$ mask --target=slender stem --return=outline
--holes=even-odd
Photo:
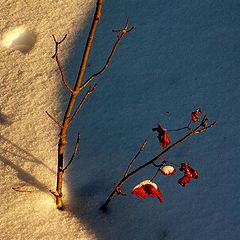
[[[55,43],[56,48],[55,49],[55,53],[52,57],[53,59],[54,57],[56,61],[61,75],[62,80],[64,84],[69,91],[73,93],[74,91],[68,84],[65,78],[63,69],[59,60],[58,55],[58,45],[59,45],[66,39],[67,35],[67,33],[62,40],[58,42],[56,39],[54,35],[53,36]]]
[[[74,159],[77,153],[79,144],[80,137],[80,133],[78,133],[78,135],[74,150],[74,151],[70,160],[66,166],[64,167],[63,171],[65,171],[70,165]]]
[[[96,29],[101,16],[101,12],[102,8],[103,0],[98,0],[95,13],[90,31],[88,37],[83,56],[82,61],[73,92],[71,92],[71,96],[65,113],[63,121],[58,144],[58,159],[57,178],[57,182],[56,191],[58,195],[56,197],[56,204],[58,209],[63,209],[62,193],[63,169],[63,162],[64,158],[65,146],[67,142],[66,136],[69,124],[69,121],[79,90],[86,68],[87,61],[88,59],[92,44]]]
[[[87,98],[96,88],[96,84],[95,83],[94,87],[90,88],[89,89],[86,93],[82,100],[75,111],[73,115],[69,121],[68,124],[70,125],[73,121],[78,113],[82,107]]]
[[[214,121],[213,123],[203,128],[198,130],[197,132],[196,130],[197,135],[199,133],[201,133],[205,131],[214,126],[217,122],[218,121]]]
[[[186,126],[181,128],[175,129],[166,130],[169,132],[174,131],[180,131],[185,129],[190,130],[191,130],[190,126],[192,122],[192,120],[190,120],[189,124]]]
[[[156,172],[152,178],[151,179],[152,182],[158,174],[160,170],[161,166],[159,166]]]
[[[59,121],[49,113],[46,111],[45,111],[48,116],[61,128],[63,127]]]
[[[98,0],[97,5],[96,11],[94,17],[91,28],[89,33],[87,42],[85,48],[81,64],[77,79],[77,81],[75,85],[75,90],[80,91],[80,87],[85,71],[87,62],[91,48],[97,25],[99,21],[101,16],[101,12],[102,8],[103,0]]]
[[[130,169],[134,162],[142,151],[143,151],[146,144],[147,144],[147,140],[145,139],[143,144],[141,146],[139,150],[132,160],[131,161],[128,166],[124,174],[124,176],[128,176],[127,175]]]

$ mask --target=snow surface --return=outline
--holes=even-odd
[[[122,42],[107,72],[96,80],[98,84],[96,91],[90,96],[70,130],[68,156],[72,153],[77,132],[81,133],[80,145],[77,157],[66,173],[64,191],[68,211],[61,212],[55,211],[54,200],[47,190],[55,185],[56,152],[58,128],[45,116],[45,109],[61,118],[68,100],[67,93],[62,84],[54,61],[50,58],[54,50],[52,34],[61,39],[68,32],[68,36],[61,48],[61,53],[67,78],[73,84],[78,70],[81,53],[89,26],[95,1],[47,1],[4,1],[1,10],[1,33],[2,41],[5,35],[21,25],[37,36],[33,47],[25,53],[1,46],[1,110],[0,114],[1,130],[1,239],[151,239],[188,240],[192,239],[231,240],[240,238],[240,219],[239,215],[240,193],[238,185],[240,164],[238,158],[240,152],[238,135],[239,131],[240,51],[239,44],[240,2],[236,0],[189,1],[140,0],[104,1],[102,18],[97,31],[87,70],[86,77],[100,69],[117,37],[110,30],[123,26],[128,17],[136,28]],[[150,167],[129,180],[121,189],[129,195],[113,199],[106,214],[97,209],[112,190],[114,182],[120,180],[127,165],[146,137],[149,143],[136,162],[136,166],[158,154],[160,150],[156,136],[150,131],[158,122],[168,129],[185,126],[188,122],[192,111],[200,106],[208,115],[210,121],[218,119],[218,124],[207,132],[196,136],[184,144],[179,146],[166,156],[169,161],[178,163],[187,162],[199,172],[199,179],[192,181],[185,189],[177,183],[180,173],[167,177],[161,175],[153,181],[160,187],[165,203],[160,205],[156,198],[142,200],[130,194],[132,187],[143,180],[153,176],[155,169]],[[184,133],[170,133],[172,142]],[[11,189],[18,187],[32,192],[19,192]]]

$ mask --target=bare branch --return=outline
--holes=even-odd
[[[96,77],[102,74],[108,67],[109,66],[115,52],[119,44],[125,35],[134,29],[134,27],[130,28],[132,29],[127,30],[128,28],[128,20],[124,28],[125,29],[119,30],[111,30],[114,32],[121,32],[121,34],[118,38],[112,49],[108,58],[106,61],[106,62],[101,70],[94,74],[90,77],[88,79],[85,83],[80,86],[79,91],[80,91],[84,88]]]
[[[61,75],[62,80],[64,84],[70,92],[74,93],[75,92],[68,84],[65,78],[63,69],[59,60],[58,55],[58,45],[59,45],[66,39],[67,35],[67,33],[62,40],[58,42],[53,34],[53,38],[55,42],[55,53],[52,57],[53,59],[54,57],[56,61]]]
[[[74,150],[73,154],[70,160],[67,165],[63,168],[63,171],[65,171],[70,165],[74,159],[77,153],[78,148],[79,144],[80,137],[80,133],[78,133],[78,135]]]
[[[174,131],[180,131],[185,129],[190,130],[191,130],[190,126],[192,122],[192,121],[191,119],[187,126],[181,128],[175,129],[166,130],[169,132]]]
[[[201,133],[207,130],[212,127],[216,124],[217,124],[217,121],[214,121],[213,123],[203,128],[198,130],[198,131],[195,132],[195,134]]]
[[[73,115],[69,121],[68,124],[71,124],[82,107],[85,101],[90,94],[95,90],[97,85],[95,83],[94,87],[90,87],[88,91],[86,93],[82,100],[75,111]]]
[[[46,111],[45,111],[48,116],[61,128],[63,128],[63,127],[59,121],[49,113]]]
[[[124,176],[128,176],[127,175],[130,169],[134,162],[142,151],[143,151],[146,144],[147,144],[147,140],[145,139],[143,144],[141,146],[139,150],[132,160],[131,161],[128,166],[124,174]]]
[[[76,115],[77,111],[75,113],[71,119],[71,117],[74,110],[79,88],[80,87],[85,73],[86,67],[87,62],[92,45],[99,20],[100,20],[102,10],[103,0],[97,0],[95,12],[91,27],[89,32],[82,59],[77,78],[76,79],[74,87],[73,92],[71,90],[71,95],[65,112],[62,124],[62,128],[59,135],[58,150],[58,159],[57,178],[56,191],[59,195],[54,197],[56,197],[56,204],[58,209],[61,210],[63,209],[62,189],[63,177],[64,159],[64,155],[67,142],[67,132],[69,125],[69,120],[72,121]]]
[[[56,39],[54,35],[53,34],[53,38],[55,42],[55,54],[51,57],[54,58],[55,58],[56,54],[57,56],[58,50],[58,45],[59,45],[66,39],[67,35],[67,33],[62,40],[58,42]]]

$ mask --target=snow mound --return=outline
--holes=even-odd
[[[33,47],[36,41],[36,34],[30,31],[25,29],[23,26],[21,26],[14,28],[14,29],[7,32],[4,36],[2,42],[3,46],[7,47],[8,48],[21,51],[22,53],[26,53],[30,51]]]

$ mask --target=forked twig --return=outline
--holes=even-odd
[[[80,91],[84,88],[96,77],[102,74],[108,67],[109,66],[115,52],[119,44],[125,35],[130,32],[135,28],[133,27],[129,29],[128,28],[128,20],[127,23],[125,25],[124,29],[120,30],[113,30],[113,32],[121,32],[121,34],[118,38],[111,51],[109,56],[106,61],[106,62],[101,70],[91,76],[87,79],[85,83],[84,83],[80,86],[79,91]]]
[[[58,45],[59,45],[66,39],[67,35],[68,34],[66,34],[61,41],[57,41],[54,35],[53,34],[53,38],[55,42],[55,54],[51,57],[54,58],[55,58],[58,52]]]
[[[62,80],[64,84],[71,93],[74,93],[75,92],[68,84],[65,78],[63,69],[59,60],[58,55],[58,45],[59,45],[66,39],[67,35],[67,33],[62,40],[58,42],[53,34],[53,38],[55,42],[55,53],[52,57],[53,59],[54,57],[56,61],[61,75]]]
[[[205,131],[214,126],[217,122],[218,121],[214,121],[213,123],[207,126],[202,128],[197,131],[196,130],[196,134],[201,133]]]

